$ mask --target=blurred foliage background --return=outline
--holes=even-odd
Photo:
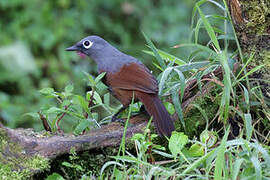
[[[191,14],[196,0],[181,1],[167,0],[168,1],[156,0],[139,0],[133,1],[113,0],[79,0],[75,1],[67,0],[29,0],[25,1],[21,0],[0,0],[0,27],[1,31],[0,38],[0,121],[6,125],[13,128],[18,127],[32,127],[39,131],[43,128],[40,120],[23,115],[28,112],[35,112],[39,111],[41,107],[46,107],[49,100],[41,96],[38,90],[47,87],[52,87],[58,91],[62,91],[66,85],[73,83],[75,93],[84,95],[87,88],[83,71],[88,72],[96,77],[96,67],[92,60],[85,59],[83,60],[74,53],[66,53],[65,48],[73,44],[85,36],[96,34],[102,37],[124,52],[136,57],[145,63],[150,69],[154,69],[151,62],[153,58],[141,51],[147,48],[141,31],[143,31],[154,41],[158,48],[170,53],[186,61],[191,51],[181,48],[176,49],[170,48],[175,45],[188,42],[191,34],[190,30]],[[209,5],[205,7],[209,13],[218,9],[213,6]],[[204,42],[204,36],[202,35],[199,40]],[[64,126],[63,122],[60,126]],[[65,126],[69,126],[68,122]]]

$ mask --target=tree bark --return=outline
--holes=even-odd
[[[263,93],[265,97],[270,98],[270,35],[270,0],[227,0],[230,12],[234,25],[239,41],[244,56],[248,58],[250,55],[254,54],[254,58],[251,63],[249,67],[251,68],[255,67],[259,65],[264,65],[264,67],[249,77],[257,80],[250,81],[256,86],[259,84]]]

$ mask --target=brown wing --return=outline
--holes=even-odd
[[[152,94],[157,94],[158,90],[158,84],[156,80],[149,70],[142,64],[132,63],[125,65],[121,68],[119,72],[106,75],[106,79],[107,85],[114,89],[133,90],[147,93]]]

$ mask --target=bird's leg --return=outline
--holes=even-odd
[[[114,122],[119,121],[121,122],[121,120],[116,117],[128,107],[124,106],[120,108],[119,111],[112,116],[112,120],[110,121]]]

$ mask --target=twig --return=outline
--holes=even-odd
[[[65,105],[64,108],[65,112],[63,112],[61,116],[57,119],[56,124],[57,129],[60,133],[62,131],[58,124],[59,123],[62,118],[63,120],[63,118],[66,114],[66,110],[68,110],[68,109],[71,104],[71,102],[69,105]]]
[[[46,131],[52,132],[51,127],[50,127],[46,118],[40,111],[38,112],[37,112],[42,122],[43,126]]]

